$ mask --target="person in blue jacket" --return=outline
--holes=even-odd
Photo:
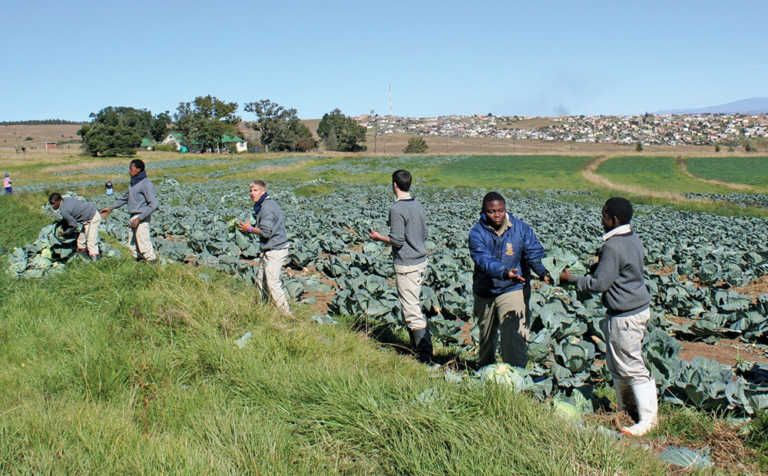
[[[527,350],[529,331],[529,315],[527,304],[530,293],[531,269],[548,284],[552,281],[541,261],[546,255],[542,246],[530,226],[507,212],[505,200],[498,192],[490,192],[483,197],[481,217],[469,232],[469,247],[471,256],[475,264],[473,278],[474,316],[477,321],[480,333],[478,365],[483,366],[494,363],[499,330],[501,334],[501,352],[503,361],[511,365],[525,368],[527,361]]]

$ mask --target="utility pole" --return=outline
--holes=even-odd
[[[378,116],[376,115],[375,110],[372,109],[370,112],[370,116],[374,122],[374,153],[376,153],[377,148],[377,144],[378,122]]]

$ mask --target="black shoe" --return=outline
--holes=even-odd
[[[411,343],[417,355],[418,361],[425,363],[429,363],[432,361],[433,351],[433,346],[431,340],[431,335],[428,329],[421,329],[417,330],[409,331],[411,338]]]

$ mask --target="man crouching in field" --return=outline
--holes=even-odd
[[[60,193],[54,192],[49,197],[49,204],[61,214],[62,218],[71,230],[78,232],[77,245],[77,253],[83,253],[87,252],[91,259],[95,261],[100,258],[99,249],[99,239],[98,230],[101,220],[101,216],[93,204],[79,200],[73,197],[68,197],[62,198]]]
[[[552,279],[541,261],[545,256],[545,251],[530,226],[507,212],[505,200],[498,192],[489,192],[483,198],[480,218],[471,229],[469,235],[469,250],[475,264],[473,276],[474,314],[480,333],[478,365],[483,366],[494,363],[499,329],[501,333],[501,351],[503,361],[511,365],[524,368],[527,363],[527,352],[530,314],[528,308],[528,299],[530,295],[530,268],[548,284]]]
[[[639,239],[633,232],[630,225],[633,212],[630,202],[623,198],[609,198],[602,210],[602,224],[605,231],[597,265],[593,273],[586,276],[572,276],[567,269],[559,276],[562,282],[575,283],[580,291],[603,292],[602,300],[607,309],[607,318],[600,324],[607,342],[606,361],[613,378],[619,412],[634,409],[636,404],[639,421],[630,427],[622,428],[622,433],[634,436],[644,435],[657,424],[657,393],[655,383],[643,361],[642,352],[642,342],[650,316],[650,295],[646,287],[643,276],[644,249]]]
[[[426,212],[422,204],[410,195],[410,190],[412,179],[410,172],[401,169],[394,172],[392,176],[392,189],[395,196],[395,203],[390,207],[389,220],[390,231],[388,236],[383,236],[377,231],[370,231],[369,238],[392,246],[396,285],[404,320],[410,336],[412,346],[421,362],[428,362],[432,361],[433,347],[427,321],[422,312],[420,298],[422,279],[427,266],[427,254],[425,242],[428,236]]]
[[[287,315],[292,316],[280,278],[282,267],[288,262],[289,244],[285,224],[285,216],[279,204],[268,195],[266,183],[261,180],[254,180],[250,186],[250,195],[254,205],[252,214],[255,226],[248,222],[238,224],[240,231],[244,233],[258,234],[261,245],[261,259],[256,284],[263,297],[270,297],[281,311]]]
[[[147,178],[144,161],[138,159],[132,159],[129,166],[130,184],[128,190],[122,198],[118,199],[109,207],[101,210],[102,217],[106,216],[114,209],[127,204],[130,216],[129,223],[130,231],[129,246],[134,259],[143,259],[148,262],[155,262],[157,258],[153,246],[150,235],[150,225],[151,215],[158,207],[158,202],[156,198],[153,183]]]

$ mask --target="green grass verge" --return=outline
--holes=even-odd
[[[689,172],[695,176],[707,179],[755,186],[763,190],[768,190],[768,157],[705,157],[687,158]]]
[[[497,187],[540,190],[551,189],[578,190],[594,190],[594,186],[582,178],[581,170],[591,158],[587,157],[547,156],[471,156],[463,160],[447,165],[442,166],[427,176],[431,185],[469,186],[490,188]]]
[[[642,187],[650,190],[677,193],[726,193],[733,192],[730,188],[703,183],[691,178],[682,173],[677,166],[675,157],[614,157],[603,162],[597,170],[598,174],[615,183]]]
[[[253,288],[228,276],[182,265],[153,266],[128,260],[108,260],[70,265],[63,274],[40,280],[13,280],[3,272],[0,278],[0,298],[4,311],[0,325],[0,473],[207,473],[307,474],[330,473],[421,474],[615,474],[662,474],[664,467],[644,451],[610,441],[590,427],[581,429],[558,418],[548,407],[520,394],[471,384],[453,385],[434,377],[412,359],[379,349],[375,343],[343,326],[319,326],[306,321],[306,311],[299,308],[295,322],[278,316],[272,308],[259,305]],[[18,220],[32,215],[24,203],[7,214]],[[235,340],[249,330],[254,336],[243,349],[235,345]],[[30,242],[37,234],[31,226],[14,239]],[[422,402],[417,397],[430,388],[431,398]]]

